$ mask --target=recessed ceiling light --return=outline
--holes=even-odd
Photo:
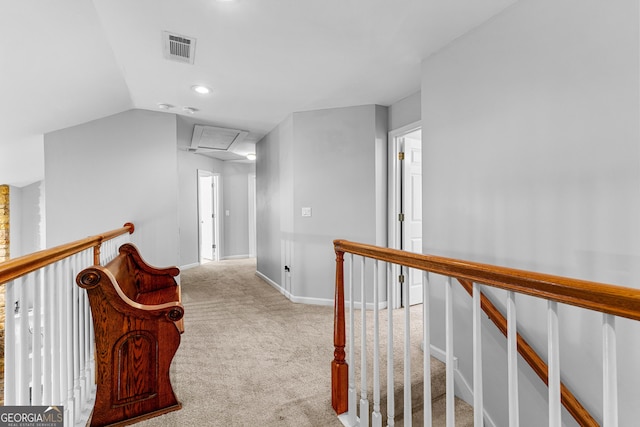
[[[205,95],[211,93],[211,89],[209,87],[201,85],[195,85],[191,87],[192,90],[199,94]]]
[[[173,108],[174,108],[174,106],[170,104],[164,103],[158,103],[157,105],[159,109],[165,110],[169,110]]]
[[[255,160],[256,158],[256,154],[254,153],[250,153],[246,155],[246,158],[249,160]]]
[[[186,107],[183,107],[183,111],[188,114],[193,114],[197,111],[199,111],[195,108],[191,107],[184,106]]]

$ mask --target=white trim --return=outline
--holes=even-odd
[[[291,296],[289,292],[274,281],[259,271],[256,270],[255,274],[261,279],[273,287],[282,294],[288,299],[291,299]]]
[[[330,306],[334,306],[334,300],[325,298],[304,297],[296,296],[292,294],[277,283],[269,278],[261,272],[256,271],[256,275],[270,285],[292,302],[311,305]],[[383,301],[378,304],[378,309],[383,309],[387,308],[387,301]],[[366,303],[366,310],[373,310],[374,306],[373,303]],[[360,302],[354,302],[354,307],[358,309],[362,306]],[[349,301],[345,299],[345,304],[349,304]]]
[[[248,254],[242,254],[240,255],[235,255],[222,257],[221,260],[228,260],[243,259],[247,259],[252,257]]]
[[[473,390],[469,383],[458,368],[458,358],[454,356],[454,371],[455,395],[473,407],[474,396],[473,398]],[[431,356],[444,363],[446,358],[446,352],[432,344],[430,347]],[[487,412],[486,408],[484,408],[484,417],[485,427],[496,427],[496,424]],[[424,351],[424,342],[421,347]]]
[[[455,395],[473,407],[473,400],[474,400],[472,388],[466,380],[466,379],[458,369],[455,370]],[[483,411],[484,423],[484,427],[496,427],[496,424],[488,413],[485,407]]]
[[[201,265],[201,263],[195,262],[197,263],[193,263],[182,266],[179,267],[181,271],[182,271],[197,267]]]
[[[249,249],[250,257],[255,257],[257,249],[256,232],[256,174],[251,172],[248,176],[248,215]]]
[[[347,412],[337,416],[339,420],[345,427],[355,427],[359,425],[359,418],[356,419],[356,423],[352,424],[350,421],[349,412]]]
[[[420,120],[390,131],[388,134],[388,199],[387,203],[388,221],[388,248],[399,249],[400,230],[398,220],[397,222],[398,215],[401,210],[401,206],[399,206],[399,197],[397,193],[398,182],[400,178],[399,173],[397,154],[399,150],[397,138],[401,136],[422,128],[422,121]],[[395,304],[393,308],[401,308],[399,285],[392,289],[396,289]],[[393,265],[391,276],[386,280],[393,280],[398,277],[400,269],[397,265]]]
[[[446,352],[443,350],[431,344],[430,347],[430,352],[431,356],[444,363],[446,363]],[[458,370],[458,358],[454,356],[453,360],[454,365],[454,369]],[[423,351],[424,351],[424,344],[423,342],[421,346]]]

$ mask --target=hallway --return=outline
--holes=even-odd
[[[244,259],[210,263],[181,272],[183,303],[185,307],[185,332],[172,366],[172,381],[174,389],[183,406],[181,410],[137,424],[141,426],[299,426],[341,426],[331,407],[330,396],[330,362],[333,356],[332,331],[333,320],[332,307],[311,306],[292,303],[255,275],[255,259]]]

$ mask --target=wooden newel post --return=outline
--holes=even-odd
[[[334,307],[334,359],[331,364],[332,378],[332,406],[338,415],[348,411],[348,365],[345,359],[345,309],[344,286],[344,252],[336,251],[336,277]]]

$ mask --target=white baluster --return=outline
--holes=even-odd
[[[59,371],[59,387],[57,391],[58,397],[57,402],[62,405],[66,405],[68,385],[67,366],[67,332],[66,330],[67,324],[66,320],[67,316],[66,291],[65,281],[66,277],[65,271],[67,262],[64,260],[56,264],[56,289],[55,294],[57,310],[56,313],[56,331],[58,352],[54,353],[54,365]],[[65,418],[68,416],[66,412],[67,408],[65,406]]]
[[[42,405],[42,269],[34,271],[33,292],[33,302],[32,315],[33,319],[32,330],[32,353],[31,376],[32,380],[31,405]]]
[[[73,289],[70,285],[73,278],[71,260],[67,257],[64,261],[64,275],[63,284],[64,302],[63,300],[64,326],[62,331],[64,346],[64,353],[61,360],[66,361],[65,371],[64,374],[65,378],[66,394],[65,405],[65,419],[69,419],[72,426],[74,424],[70,421],[75,420],[74,378],[73,341]]]
[[[361,259],[361,389],[360,412],[360,426],[369,426],[369,404],[367,396],[367,348],[366,317],[366,303],[365,280],[365,259],[363,256]]]
[[[17,405],[30,405],[29,390],[30,377],[28,369],[29,351],[29,347],[31,342],[29,328],[29,309],[30,303],[28,290],[33,279],[33,275],[29,274],[21,281],[20,285],[19,311],[18,346],[17,362],[19,369],[17,388]]]
[[[379,300],[378,277],[378,260],[373,260],[373,293],[374,317],[373,346],[374,344],[373,359],[373,402],[372,427],[382,427],[382,417],[380,411],[380,372],[379,361],[380,357],[379,350]]]
[[[16,398],[18,394],[16,387],[19,381],[18,373],[17,360],[16,354],[18,345],[16,338],[17,325],[15,320],[16,285],[16,280],[7,283],[5,288],[6,298],[5,306],[6,310],[5,327],[5,371],[4,369],[5,376],[4,399],[5,405],[17,405]]]
[[[404,427],[412,427],[412,409],[411,376],[411,360],[410,356],[411,350],[411,338],[410,334],[411,330],[410,307],[409,289],[408,270],[407,268],[407,277],[404,277],[402,284],[404,301],[404,315],[405,319],[404,332],[404,416]]]
[[[348,254],[348,277],[349,299],[349,326],[348,359],[350,367],[349,370],[349,381],[348,404],[349,424],[353,426],[356,425],[357,411],[357,391],[355,381],[355,372],[356,368],[354,351],[355,343],[355,330],[354,315],[355,311],[353,269],[353,254]]]
[[[446,427],[455,427],[455,403],[454,380],[454,349],[453,336],[454,332],[453,327],[453,291],[451,278],[447,276],[445,287],[446,318],[445,322],[446,360]]]
[[[558,306],[556,301],[548,301],[547,315],[548,331],[548,381],[549,403],[549,427],[561,427],[561,402],[560,379],[559,323],[558,322]]]
[[[430,348],[430,321],[429,317],[430,297],[429,272],[423,272],[423,343],[424,347],[423,356],[423,367],[424,371],[423,388],[423,392],[424,396],[423,401],[424,423],[425,427],[432,427],[432,413],[431,378],[431,371],[430,367],[431,363]]]
[[[395,306],[394,287],[395,279],[393,271],[394,271],[394,266],[389,262],[387,281],[388,286],[387,293],[388,305],[387,309],[388,315],[387,330],[388,334],[387,353],[387,426],[391,427],[395,427],[395,402],[394,379],[394,348],[393,309]]]
[[[517,348],[517,327],[516,312],[515,295],[512,290],[507,293],[507,319],[508,323],[507,327],[508,351],[508,380],[509,402],[509,427],[518,427],[519,423],[519,409],[518,386],[518,376],[517,359],[518,355]]]
[[[53,294],[52,290],[53,280],[53,270],[55,263],[43,268],[44,285],[43,288],[43,369],[43,395],[42,397],[44,405],[54,405],[52,398],[52,391],[54,380],[54,372],[52,368],[52,360],[54,348],[52,343],[53,333],[53,322],[52,315],[55,308],[53,305]]]
[[[87,307],[86,300],[86,291],[80,288],[74,283],[71,285],[78,289],[78,334],[79,336],[77,352],[79,361],[79,373],[78,371],[79,386],[78,418],[76,418],[76,422],[82,418],[82,414],[87,401],[89,398],[87,385],[87,368],[88,362],[87,355],[85,351],[86,347],[86,335],[88,328],[86,321],[86,311]],[[93,264],[93,250],[89,249],[78,254],[78,261],[77,268],[74,274],[74,281],[77,273],[88,266]]]
[[[603,427],[618,427],[618,403],[617,380],[617,350],[616,339],[615,316],[607,314],[603,314],[603,323],[602,327],[603,331]]]
[[[481,285],[473,282],[473,381],[474,403],[474,426],[483,427],[484,412],[483,403],[483,394],[482,341],[482,332],[481,322],[482,318],[481,297]]]
[[[74,398],[75,402],[74,421],[79,419],[83,400],[81,385],[82,381],[81,376],[81,359],[82,355],[80,349],[81,349],[80,342],[81,335],[80,316],[81,307],[80,306],[80,287],[75,284],[75,278],[78,272],[81,270],[80,265],[82,254],[76,254],[72,256],[72,263],[73,267],[71,279],[68,285],[72,287],[73,291],[73,352],[72,352],[74,363],[73,371],[74,387]]]
[[[51,399],[50,401],[52,405],[58,405],[62,403],[61,384],[61,363],[60,354],[61,346],[60,327],[61,329],[60,315],[61,311],[60,306],[60,294],[59,289],[61,266],[61,262],[57,262],[50,267],[51,278],[49,282],[50,294],[49,298],[50,300],[50,311],[49,315],[51,352],[51,370],[52,374],[51,391]]]

